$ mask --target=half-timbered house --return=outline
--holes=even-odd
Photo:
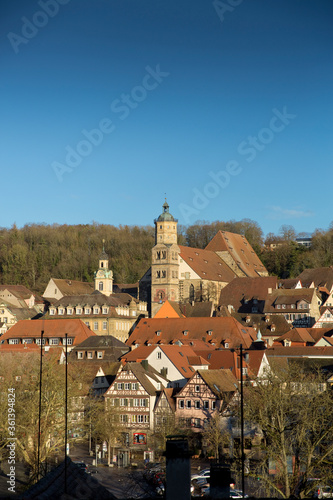
[[[230,402],[232,398],[238,390],[238,381],[229,369],[220,369],[218,370],[198,370],[176,396],[176,417],[180,427],[189,427],[198,432],[202,431],[208,421],[216,411],[221,412],[225,409]]]

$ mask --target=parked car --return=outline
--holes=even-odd
[[[210,469],[203,469],[199,474],[195,474],[191,475],[191,481],[195,479],[210,478]]]
[[[88,466],[82,461],[73,461],[74,464],[80,468],[80,469],[85,471],[86,473],[88,470]]]

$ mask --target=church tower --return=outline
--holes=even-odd
[[[103,241],[103,250],[99,258],[99,269],[94,274],[95,285],[95,289],[107,296],[111,295],[113,292],[113,275],[112,271],[108,267],[108,256],[104,249],[104,239]]]
[[[154,316],[166,300],[179,302],[179,256],[180,250],[177,244],[177,224],[178,220],[173,217],[169,212],[169,206],[166,200],[163,206],[163,212],[158,218],[154,220],[155,228],[155,245],[152,250],[151,285],[151,316]]]

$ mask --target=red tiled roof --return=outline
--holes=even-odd
[[[199,249],[183,246],[179,246],[180,250],[180,257],[192,268],[195,273],[199,275],[201,279],[214,281],[229,282],[235,277],[235,273],[225,263],[214,251]]]
[[[19,338],[19,339],[32,338],[40,338],[42,329],[44,332],[44,338],[56,337],[54,338],[63,337],[67,334],[74,339],[72,346],[80,343],[90,336],[96,334],[89,329],[80,319],[60,319],[46,320],[42,319],[40,320],[22,320],[14,325],[1,337],[1,341],[6,341],[0,346],[1,351],[8,339]]]
[[[258,300],[265,300],[268,294],[269,289],[273,290],[277,288],[277,277],[244,277],[242,278],[236,278],[233,280],[221,290],[219,305],[220,307],[225,306],[232,305],[236,312],[241,308],[244,299],[250,300],[255,297]]]
[[[333,266],[328,267],[316,268],[309,269],[305,269],[298,277],[302,283],[308,283],[313,282],[316,287],[325,287],[331,291],[333,287]]]
[[[207,244],[206,250],[210,250],[214,252],[223,252],[227,251],[242,271],[249,277],[255,277],[262,273],[267,274],[267,271],[252,247],[244,236],[234,233],[223,231],[218,231],[218,232],[208,245]]]
[[[202,340],[207,343],[211,338],[216,338],[218,346],[228,338],[232,339],[230,347],[236,347],[242,344],[245,348],[250,347],[252,341],[256,339],[256,333],[254,329],[243,326],[231,317],[211,317],[207,318],[145,318],[141,319],[125,343],[130,346],[140,342],[155,344],[162,339],[170,343],[187,341]],[[160,332],[159,336],[155,332]],[[208,332],[212,332],[211,336]]]

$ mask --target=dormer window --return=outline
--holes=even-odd
[[[49,310],[50,315],[55,315],[56,310],[52,308],[52,309]]]
[[[90,314],[91,310],[89,307],[87,307],[84,309],[84,313],[86,314]]]
[[[77,307],[76,310],[76,314],[79,314],[77,315],[82,314],[82,308],[81,307]]]
[[[99,307],[94,307],[93,310],[94,315],[95,314],[99,314]]]
[[[59,308],[58,310],[58,314],[60,315],[64,315],[64,309],[63,308]]]
[[[184,330],[183,333],[184,336],[188,335],[188,330]]]
[[[108,308],[107,307],[103,307],[102,309],[102,313],[105,314],[109,313],[108,312]]]

